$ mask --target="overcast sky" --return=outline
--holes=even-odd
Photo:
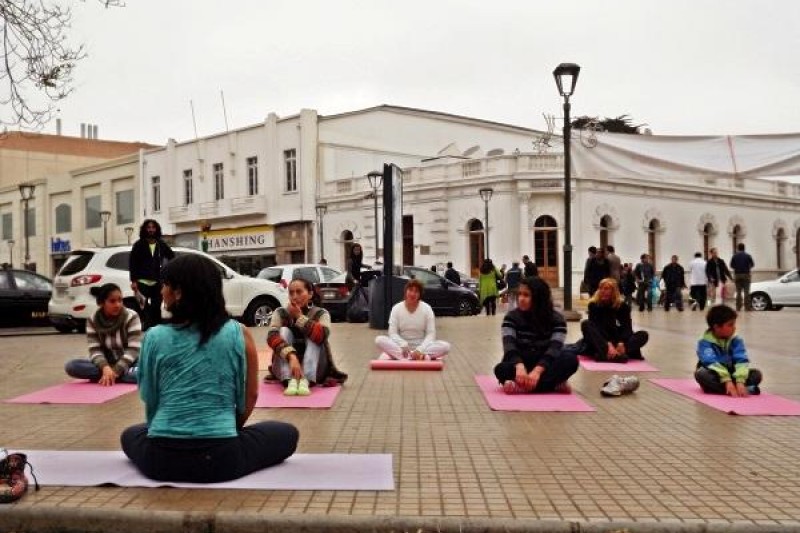
[[[78,135],[80,121],[99,124],[100,138],[164,143],[170,136],[182,141],[194,137],[189,101],[193,99],[200,136],[225,130],[219,90],[224,90],[230,128],[261,122],[270,111],[284,117],[306,107],[330,115],[385,103],[446,112],[544,129],[543,112],[561,117],[561,102],[551,72],[559,62],[577,62],[582,68],[573,104],[573,115],[613,116],[629,113],[637,123],[646,123],[657,134],[762,134],[800,131],[800,2],[789,0],[575,0],[567,1],[405,0],[234,0],[128,0],[125,8],[107,9],[92,0],[74,3],[73,38],[86,43],[89,55],[77,69],[77,92],[59,105],[65,134]]]

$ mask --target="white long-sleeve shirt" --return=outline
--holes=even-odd
[[[419,302],[417,308],[413,313],[409,312],[404,301],[393,306],[390,314],[388,331],[389,337],[402,348],[423,349],[436,339],[435,316],[431,306],[422,301]]]
[[[706,261],[696,256],[689,264],[689,272],[690,286],[699,286],[708,284],[708,279],[706,275]]]

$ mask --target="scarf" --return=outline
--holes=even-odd
[[[96,312],[93,318],[96,332],[100,335],[111,335],[122,329],[127,319],[128,313],[127,309],[123,308],[119,315],[115,317],[107,317],[100,307]]]

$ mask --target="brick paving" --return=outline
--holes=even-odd
[[[598,522],[800,525],[800,417],[743,417],[726,415],[649,384],[648,377],[690,377],[694,363],[694,344],[704,325],[703,314],[656,311],[634,316],[638,326],[652,332],[645,357],[662,371],[639,374],[644,383],[633,396],[603,399],[598,390],[609,373],[580,371],[572,378],[573,388],[598,410],[594,413],[518,413],[489,411],[472,375],[489,373],[501,355],[499,328],[501,317],[439,318],[439,337],[454,344],[444,372],[413,372],[369,371],[367,362],[375,355],[372,340],[377,332],[362,324],[334,324],[332,339],[339,363],[351,377],[331,410],[257,409],[251,420],[277,419],[293,423],[301,430],[300,453],[393,453],[396,491],[272,491],[46,487],[25,497],[17,507],[233,512],[257,515],[472,517]],[[11,449],[118,450],[118,436],[125,427],[143,420],[143,409],[137,395],[129,395],[103,405],[73,406],[0,404],[3,433],[1,445]],[[754,364],[765,372],[764,390],[800,401],[800,311],[788,309],[780,312],[744,314],[738,329],[747,342]],[[76,335],[0,336],[0,397],[8,398],[64,381],[63,361],[84,354],[84,337]],[[570,340],[579,334],[578,324],[570,323]],[[263,348],[265,330],[254,330]]]

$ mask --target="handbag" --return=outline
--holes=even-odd
[[[25,466],[29,465],[26,455],[21,453],[10,453],[4,450],[6,456],[0,460],[0,503],[8,503],[13,502],[21,498],[26,492],[28,488],[28,480],[25,474]],[[40,489],[38,482],[31,466],[31,473],[34,479],[36,491]]]

